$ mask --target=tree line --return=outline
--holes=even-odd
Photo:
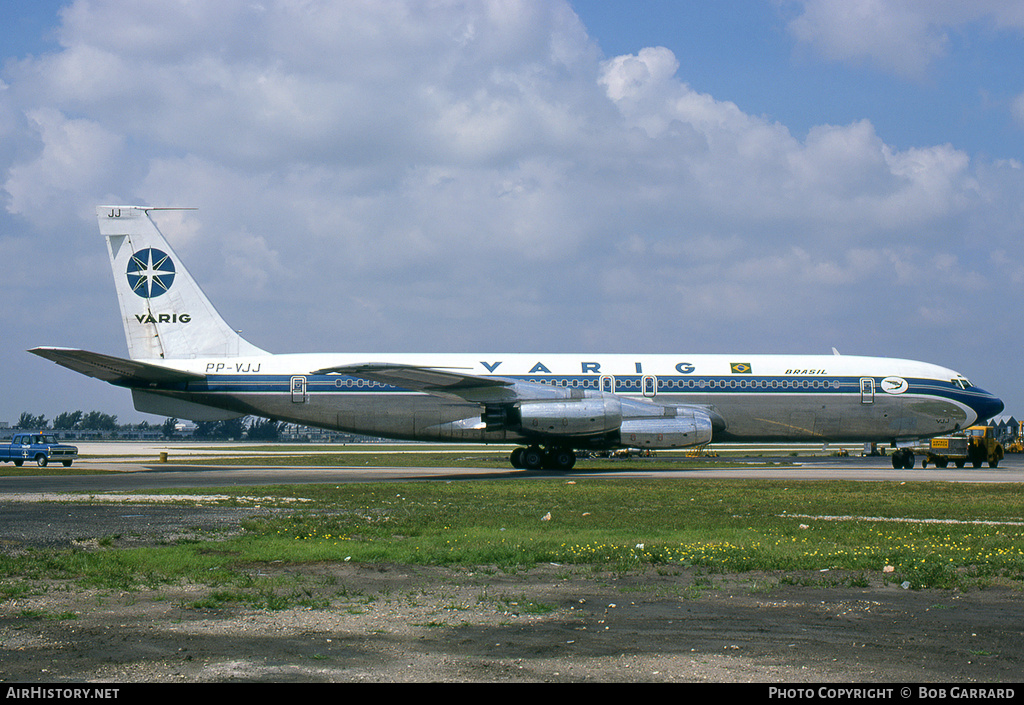
[[[159,424],[150,424],[147,420],[136,424],[117,424],[117,416],[98,411],[85,412],[78,410],[59,414],[52,420],[52,430],[77,431],[98,431],[114,436],[119,432],[159,429],[165,439],[183,435],[177,432],[178,419],[172,417]],[[198,421],[191,438],[210,440],[237,440],[244,439],[266,441],[278,440],[284,423],[268,419],[248,416],[224,421]],[[26,411],[20,415],[16,428],[30,430],[47,430],[51,428],[51,422],[43,415],[35,415]]]

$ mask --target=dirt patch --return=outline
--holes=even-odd
[[[260,577],[274,578],[275,592],[289,603],[285,609],[235,602],[219,602],[214,588],[187,586],[124,593],[69,590],[55,584],[41,593],[0,603],[0,674],[4,680],[22,682],[137,682],[314,681],[433,682],[484,681],[717,682],[1018,682],[1024,669],[1024,631],[1021,593],[1004,587],[967,592],[905,590],[895,585],[812,587],[784,583],[779,575],[711,575],[689,568],[651,569],[631,574],[597,573],[585,568],[547,565],[520,572],[343,563],[257,569]]]

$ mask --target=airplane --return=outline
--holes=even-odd
[[[711,442],[881,442],[893,444],[893,467],[913,467],[912,442],[962,429],[1001,413],[1003,402],[951,369],[919,361],[865,356],[765,354],[559,354],[537,353],[431,354],[271,354],[244,339],[224,321],[159,230],[146,206],[97,206],[99,228],[107,245],[130,358],[62,347],[36,347],[29,351],[70,369],[130,390],[137,411],[198,421],[226,420],[246,415],[398,440],[518,444],[509,457],[514,468],[568,470],[574,466],[577,451],[626,448],[667,449],[703,446]]]

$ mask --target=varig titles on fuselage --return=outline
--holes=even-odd
[[[601,367],[603,363],[595,361],[580,361],[580,374],[590,374],[599,375],[603,374]],[[537,361],[525,374],[552,374],[552,370],[542,361]],[[688,362],[679,362],[674,365],[675,371],[684,375],[693,373],[697,370],[694,365]],[[503,361],[490,362],[486,361],[479,362],[489,373],[501,374],[497,369],[502,365]],[[633,374],[644,374],[643,363],[635,361]],[[506,372],[510,374],[523,374],[520,372]]]

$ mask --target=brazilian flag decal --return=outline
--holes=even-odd
[[[752,374],[752,369],[751,364],[747,362],[735,362],[730,364],[730,368],[732,373],[739,374]]]

